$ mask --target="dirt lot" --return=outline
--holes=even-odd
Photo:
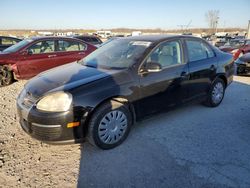
[[[78,145],[55,146],[45,144],[32,139],[23,132],[18,123],[15,105],[15,100],[26,81],[13,83],[10,87],[0,88],[0,187],[127,187],[250,187],[250,119],[249,115],[250,107],[250,77],[235,77],[235,81],[228,89],[223,103],[217,108],[213,109],[204,107],[198,104],[192,104],[168,113],[164,113],[139,123],[133,128],[126,142],[119,147],[109,151],[98,150],[87,144],[82,147]]]
[[[0,187],[72,187],[76,187],[76,183],[78,178],[79,165],[80,161],[80,146],[78,145],[54,146],[48,145],[32,139],[23,132],[19,125],[15,105],[15,99],[26,81],[18,82],[4,88],[0,88],[0,143]]]

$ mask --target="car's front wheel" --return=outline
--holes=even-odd
[[[98,108],[94,113],[92,117],[89,122],[88,139],[90,143],[102,149],[110,149],[115,147],[121,144],[127,137],[129,133],[131,125],[132,125],[132,119],[131,114],[127,106],[121,103],[114,101],[110,101],[105,103]]]
[[[11,84],[13,81],[13,75],[11,71],[9,70],[8,69],[6,66],[0,66],[0,87],[2,86],[6,86]]]
[[[205,102],[205,105],[212,107],[215,107],[219,105],[222,101],[224,97],[225,89],[225,83],[222,79],[218,78],[213,82],[213,84],[211,86],[210,90],[208,94],[207,99]]]

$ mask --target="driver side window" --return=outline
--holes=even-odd
[[[177,65],[182,63],[181,53],[181,49],[180,44],[178,41],[172,41],[168,42],[165,42],[161,44],[152,52],[146,61],[146,63],[152,62],[157,63],[159,63],[162,67],[163,68],[174,65]]]
[[[55,52],[54,51],[54,41],[43,41],[36,43],[29,48],[28,51],[29,51],[33,54],[49,53]]]

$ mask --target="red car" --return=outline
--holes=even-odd
[[[236,40],[232,40],[224,45],[225,46],[221,46],[219,49],[225,52],[231,53],[234,57],[235,60],[246,53],[250,52],[250,40],[240,40],[234,39]]]
[[[0,86],[10,85],[14,79],[28,79],[38,74],[43,71],[50,69],[54,67],[79,60],[83,58],[92,52],[97,48],[92,45],[82,41],[78,39],[62,37],[37,37],[33,38],[26,39],[6,49],[0,53]]]

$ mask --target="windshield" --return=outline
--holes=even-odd
[[[110,42],[95,51],[89,55],[81,61],[79,63],[83,64],[83,65],[97,68],[118,69],[128,68],[129,67],[137,61],[151,44],[151,42],[143,41],[133,41],[126,39],[118,39]]]
[[[10,46],[10,47],[5,49],[3,52],[16,52],[23,47],[32,41],[31,39],[27,39],[23,40],[19,42],[14,45]]]

